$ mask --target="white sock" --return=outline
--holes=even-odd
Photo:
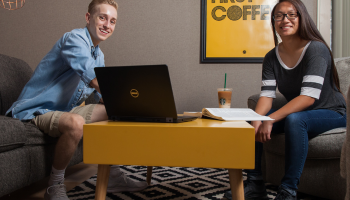
[[[122,173],[119,166],[117,165],[112,165],[110,169],[110,176],[113,177],[119,177]]]
[[[55,185],[59,183],[64,183],[64,181],[65,169],[61,170],[59,170],[55,169],[52,165],[52,170],[50,176],[49,182],[49,186]]]

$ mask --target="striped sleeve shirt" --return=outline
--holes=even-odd
[[[345,114],[345,101],[342,94],[338,90],[333,83],[333,80],[331,74],[331,58],[329,50],[323,43],[315,41],[310,41],[305,47],[298,61],[295,66],[289,67],[284,64],[278,53],[278,46],[265,55],[263,64],[262,81],[261,92],[260,96],[275,98],[276,96],[276,89],[278,88],[279,92],[284,95],[288,102],[300,95],[310,96],[316,100],[314,104],[308,108],[308,110],[317,109],[327,109],[334,110],[342,114]]]

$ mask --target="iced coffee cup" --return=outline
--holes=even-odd
[[[218,88],[218,96],[219,104],[219,108],[230,108],[231,106],[231,100],[232,92],[232,88]]]

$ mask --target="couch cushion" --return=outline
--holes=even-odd
[[[346,136],[346,128],[338,128],[331,130],[321,134],[318,136],[309,140],[309,149],[307,159],[339,159],[341,154],[341,148]],[[270,141],[264,144],[264,150],[270,153],[285,156],[285,134],[272,134]]]
[[[22,147],[22,146],[27,145],[42,145],[53,144],[57,142],[57,138],[50,137],[39,130],[36,126],[29,122],[21,122],[20,120],[9,117],[4,116],[0,116],[0,153]]]
[[[26,136],[25,127],[22,122],[17,119],[16,119],[9,117],[4,116],[0,116],[0,153],[3,152],[15,149],[21,147],[25,144],[27,140]]]
[[[33,72],[27,63],[19,59],[0,54],[0,72],[1,70],[0,77],[0,115],[5,115],[6,112],[18,98],[24,86],[30,79]]]
[[[94,93],[92,93],[85,101],[85,103],[86,105],[91,104],[97,104],[98,102],[97,103],[94,97]]]
[[[51,137],[44,133],[39,130],[35,125],[30,122],[26,122],[24,123],[23,123],[26,129],[26,132],[27,140],[25,145],[42,145],[53,144],[57,142],[58,138]]]

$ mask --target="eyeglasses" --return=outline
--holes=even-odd
[[[274,21],[280,21],[284,20],[284,17],[287,17],[287,19],[292,20],[296,19],[297,18],[299,13],[297,11],[296,13],[282,14],[280,13],[273,16]]]

